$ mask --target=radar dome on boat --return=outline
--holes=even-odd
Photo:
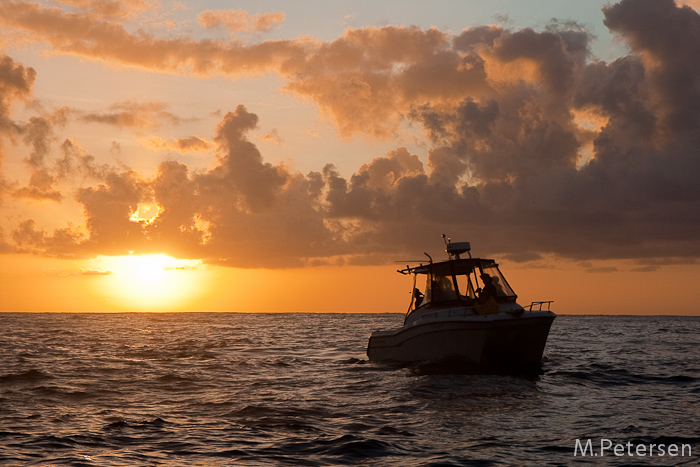
[[[448,243],[446,246],[446,250],[448,254],[452,255],[456,255],[458,256],[471,250],[470,242],[457,242],[453,243]]]

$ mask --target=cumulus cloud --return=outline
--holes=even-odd
[[[700,257],[700,186],[695,179],[700,171],[700,68],[700,16],[691,8],[678,6],[671,0],[623,0],[604,9],[606,27],[629,44],[632,53],[606,64],[589,54],[590,34],[573,22],[554,22],[542,31],[490,26],[471,28],[454,35],[434,29],[389,26],[347,30],[341,37],[326,43],[307,40],[272,41],[255,44],[159,39],[145,33],[133,36],[116,23],[98,29],[94,19],[69,42],[58,38],[60,28],[88,18],[15,0],[0,7],[20,11],[4,23],[32,31],[58,51],[102,59],[159,71],[213,73],[235,76],[250,71],[278,73],[287,80],[286,90],[313,101],[333,119],[342,135],[365,134],[383,138],[392,136],[403,121],[424,128],[429,147],[425,158],[400,147],[374,158],[345,177],[331,163],[305,175],[268,162],[249,136],[260,118],[242,105],[222,117],[212,141],[191,137],[167,141],[153,136],[148,144],[176,152],[205,146],[216,153],[215,167],[199,172],[176,160],[161,163],[155,177],[147,179],[126,167],[97,166],[73,143],[64,143],[64,168],[90,175],[92,185],[80,187],[74,195],[85,211],[86,230],[83,236],[67,229],[46,233],[28,219],[10,234],[18,247],[53,254],[116,254],[131,251],[167,251],[180,256],[243,267],[282,267],[329,263],[365,264],[423,252],[442,233],[472,241],[481,253],[505,255],[519,261],[536,260],[549,253],[580,260],[599,258],[634,258],[654,263]],[[26,141],[38,169],[47,165],[41,145]],[[157,206],[151,219],[134,216],[144,205]],[[47,192],[54,185],[38,175],[32,185]],[[11,61],[8,70],[29,80],[28,72]],[[54,20],[43,30],[29,20]],[[106,113],[92,117],[120,125]],[[145,113],[166,118],[157,107]],[[21,95],[21,87],[14,86],[6,94]],[[107,45],[105,30],[117,41]]]
[[[246,133],[257,127],[258,119],[257,115],[248,112],[244,106],[239,105],[235,111],[227,113],[217,130],[216,140],[220,147],[219,160],[221,164],[207,175],[210,186],[220,188],[228,195],[236,198],[236,202],[248,209],[257,210],[268,206],[272,201],[276,192],[285,182],[286,175],[282,169],[263,162],[262,155],[254,144],[247,139]]]
[[[412,104],[433,100],[440,103],[449,102],[468,92],[482,92],[489,89],[483,70],[472,56],[461,54],[451,47],[449,35],[436,29],[425,30],[415,27],[388,26],[379,28],[350,29],[337,39],[319,46],[289,79],[286,89],[299,96],[311,99],[335,122],[341,135],[348,136],[359,132],[377,137],[392,136]]]
[[[76,200],[84,207],[86,214],[89,239],[82,244],[83,249],[93,254],[123,254],[125,246],[131,245],[134,249],[141,248],[146,241],[142,223],[131,221],[131,216],[137,211],[139,203],[149,199],[146,183],[133,171],[118,172],[115,170],[108,173],[101,184],[95,187],[87,187],[79,189],[76,195]]]

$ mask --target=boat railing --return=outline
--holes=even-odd
[[[477,310],[485,308],[491,308],[494,306],[486,304],[487,305],[473,305],[466,307],[460,307],[448,309],[442,309],[429,313],[422,314],[421,319],[430,318],[445,318],[462,317],[478,315],[484,316],[493,313],[481,313]],[[511,310],[507,313],[520,313],[527,312],[550,311],[550,305],[554,301],[534,301],[530,304],[525,306],[518,312],[518,310]]]
[[[523,307],[527,312],[538,311],[550,311],[550,306],[553,301],[551,300],[549,301],[534,301],[529,305],[527,305]],[[546,305],[546,309],[543,309],[544,305]],[[533,308],[537,307],[537,309]]]

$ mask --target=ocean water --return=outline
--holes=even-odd
[[[425,372],[419,367],[399,367],[367,362],[365,351],[370,331],[398,326],[403,318],[397,314],[238,314],[232,313],[30,314],[0,314],[0,466],[285,466],[366,465],[370,466],[615,465],[700,465],[700,317],[643,317],[559,316],[552,327],[541,374],[533,376],[459,374],[455,371]],[[626,451],[619,457],[611,448],[599,453],[604,439]],[[582,447],[591,439],[591,451],[576,451],[577,439]],[[667,446],[661,457],[659,445]],[[649,456],[649,445],[657,446]]]

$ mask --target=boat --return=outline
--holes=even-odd
[[[454,362],[477,372],[506,370],[527,372],[539,370],[551,326],[556,316],[550,309],[552,301],[534,301],[525,307],[517,303],[517,296],[493,259],[472,258],[470,242],[453,242],[443,235],[448,257],[447,261],[433,262],[432,257],[426,253],[428,261],[396,271],[402,274],[413,276],[413,289],[411,301],[402,326],[396,329],[375,331],[370,336],[367,349],[368,359],[373,362],[425,363]],[[426,281],[423,292],[417,287],[419,276]]]

